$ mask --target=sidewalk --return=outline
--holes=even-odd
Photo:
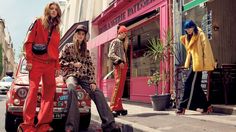
[[[192,111],[187,110],[185,115],[176,115],[174,109],[169,109],[165,111],[153,111],[153,110],[150,104],[137,103],[133,102],[129,102],[125,101],[123,105],[125,109],[129,110],[128,111],[128,115],[126,116],[120,116],[117,118],[115,118],[116,122],[123,124],[127,124],[133,127],[134,132],[190,132],[236,132],[236,115],[228,115],[216,113],[214,113],[207,115],[202,114],[198,112]],[[92,105],[92,118],[98,121],[100,121],[100,119],[96,109],[96,107],[93,102]]]

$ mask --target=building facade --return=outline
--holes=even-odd
[[[169,1],[165,0],[115,0],[111,2],[111,3],[107,9],[106,9],[92,21],[92,27],[97,28],[99,34],[88,42],[88,48],[92,49],[97,49],[97,58],[98,60],[96,68],[97,68],[97,81],[98,85],[102,90],[106,97],[110,97],[114,83],[114,78],[112,72],[113,67],[110,61],[107,56],[110,42],[117,36],[117,25],[122,24],[128,27],[129,45],[128,54],[129,64],[123,97],[133,101],[150,102],[150,95],[154,95],[155,87],[149,87],[147,83],[148,77],[153,74],[156,70],[161,69],[164,67],[170,68],[170,60],[166,60],[166,64],[157,64],[152,60],[143,56],[147,50],[148,41],[153,38],[162,38],[164,34],[168,29],[169,23]],[[170,90],[170,81],[164,85],[166,90],[162,91],[160,87],[159,92],[169,92]]]
[[[92,27],[92,20],[97,16],[105,9],[106,9],[113,0],[66,0],[64,1],[59,1],[59,3],[62,9],[62,20],[61,35],[63,36],[69,29],[72,25],[76,23],[85,21],[89,21],[89,32],[91,36],[89,37],[93,38],[93,37],[98,35],[97,28]]]
[[[13,42],[12,44],[11,38],[9,34],[9,33],[6,28],[4,19],[1,19],[0,17],[0,77],[2,77],[6,75],[6,73],[14,73],[15,68],[14,57]]]

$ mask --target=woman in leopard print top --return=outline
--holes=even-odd
[[[84,43],[80,44],[77,42],[75,43],[68,43],[68,44],[64,46],[63,50],[61,52],[60,57],[60,61],[62,72],[65,81],[68,77],[72,76],[75,77],[79,79],[88,79],[88,80],[90,84],[94,83],[95,85],[95,72],[94,74],[95,69],[93,65],[92,60],[90,55],[89,50],[82,49],[87,45]],[[84,47],[82,46],[85,45]]]
[[[68,96],[67,107],[68,111],[65,129],[66,132],[79,132],[79,122],[80,116],[77,104],[78,104],[77,92],[76,89],[79,84],[90,96],[90,97],[94,102],[99,113],[100,117],[102,121],[102,128],[104,132],[109,132],[114,131],[119,132],[120,128],[115,125],[114,118],[110,110],[105,98],[103,94],[96,85],[95,81],[95,77],[93,64],[88,50],[87,49],[87,45],[85,40],[87,32],[87,28],[83,25],[79,25],[76,30],[73,37],[74,42],[66,45],[62,51],[59,58],[64,79],[66,82],[68,89]]]

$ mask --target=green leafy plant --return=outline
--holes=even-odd
[[[155,95],[158,95],[158,86],[160,81],[163,81],[167,79],[168,78],[168,74],[164,73],[160,74],[159,71],[154,72],[150,77],[149,77],[147,82],[149,86],[154,85],[155,87]],[[164,91],[165,87],[166,86],[162,86],[162,91]]]
[[[161,79],[160,73],[157,71],[154,73],[153,74],[153,75],[148,78],[148,82],[147,82],[149,86],[154,85],[155,87],[155,94],[158,95],[158,84]]]
[[[165,48],[162,44],[161,40],[157,38],[153,38],[150,40],[148,40],[149,44],[148,46],[147,44],[148,50],[145,54],[146,57],[149,57],[155,60],[156,61],[162,61],[160,60],[164,58],[164,54]]]
[[[157,63],[163,62],[164,64],[164,60],[168,58],[171,55],[175,55],[174,50],[174,43],[173,41],[174,39],[171,32],[172,31],[168,31],[164,33],[163,40],[160,39],[155,37],[148,40],[149,44],[147,45],[148,51],[146,51],[144,55],[147,57],[152,59]],[[154,85],[155,87],[155,93],[157,96],[158,92],[158,85],[160,81],[167,81],[165,80],[169,79],[169,69],[165,68],[164,71],[163,70],[160,75],[160,73],[158,70],[151,75],[148,80],[148,82],[147,82],[149,86]],[[162,88],[162,92],[164,91],[165,87],[164,85]]]

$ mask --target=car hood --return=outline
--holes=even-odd
[[[28,74],[24,75],[25,74],[20,74],[22,75],[19,75],[15,78],[14,83],[18,85],[29,85],[29,79]]]
[[[10,87],[12,83],[13,82],[0,82],[0,86],[3,87]]]
[[[22,74],[18,76],[17,76],[14,81],[15,84],[18,85],[29,85],[29,78],[28,74]],[[57,87],[66,87],[66,85],[63,80],[63,77],[61,76],[57,77],[56,78],[56,83]],[[42,81],[41,80],[40,85],[42,85]]]

